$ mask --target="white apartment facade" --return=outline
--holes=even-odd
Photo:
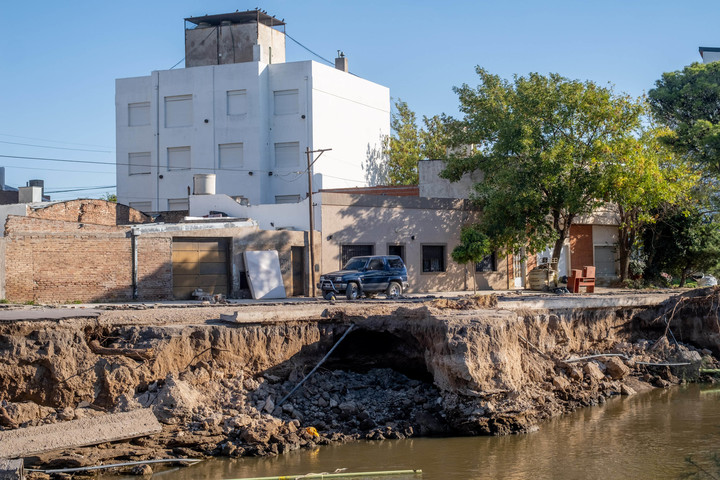
[[[313,166],[313,189],[367,186],[369,177],[363,167],[369,157],[380,150],[383,136],[390,133],[390,96],[387,88],[348,73],[344,59],[339,62],[345,69],[329,67],[313,61],[285,62],[283,22],[258,11],[185,19],[197,27],[186,30],[186,68],[153,72],[148,76],[116,80],[116,136],[118,201],[143,211],[187,210],[195,174],[216,174],[216,193],[228,195],[243,203],[253,204],[294,203],[308,196],[307,150],[330,149]]]

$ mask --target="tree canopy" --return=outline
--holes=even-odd
[[[618,239],[619,267],[621,281],[628,278],[631,253],[641,239],[643,228],[656,222],[664,210],[660,207],[677,206],[681,209],[683,204],[690,208],[690,194],[698,179],[698,175],[658,140],[667,132],[663,129],[650,128],[638,137],[630,137],[625,140],[627,146],[621,149],[624,154],[609,160],[606,170],[604,191],[605,197],[616,211],[620,220]]]
[[[546,76],[534,73],[507,81],[478,67],[479,85],[475,88],[465,85],[454,89],[459,97],[462,119],[449,119],[450,146],[457,147],[472,145],[471,155],[450,157],[442,176],[450,180],[459,180],[463,174],[478,170],[483,173],[484,180],[476,185],[472,199],[483,209],[482,228],[496,246],[515,248],[527,245],[531,251],[539,251],[554,243],[553,257],[558,258],[572,223],[578,216],[589,213],[602,202],[603,194],[603,178],[609,161],[617,157],[627,145],[626,139],[639,127],[642,107],[638,101],[614,93],[611,88],[601,87],[594,83],[571,80],[556,74]]]
[[[670,132],[663,137],[665,142],[672,147],[680,154],[701,165],[712,174],[716,176],[720,173],[720,61],[707,64],[695,63],[686,67],[682,71],[666,72],[655,84],[655,88],[649,91],[648,95],[651,108],[658,121],[669,127]]]
[[[384,152],[387,156],[386,175],[390,185],[418,185],[418,162],[426,158],[445,158],[445,124],[442,118],[438,116],[430,117],[423,117],[424,128],[418,128],[416,114],[411,110],[406,102],[399,99],[395,102],[395,111],[392,115],[391,124],[392,133],[385,141]]]

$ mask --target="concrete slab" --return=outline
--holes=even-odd
[[[565,309],[583,309],[625,307],[644,307],[657,305],[676,295],[678,292],[664,292],[662,293],[647,293],[608,295],[577,295],[537,296],[523,295],[516,298],[509,296],[499,297],[497,308],[513,310],[520,309],[546,309],[550,310]]]
[[[269,250],[265,251],[247,251],[243,253],[248,280],[253,299],[275,299],[286,298],[286,294],[280,268],[278,252],[275,250]]]
[[[56,321],[71,318],[97,318],[103,310],[87,308],[41,308],[29,309],[19,308],[15,309],[0,310],[0,323],[24,320],[45,320]]]
[[[139,437],[162,432],[162,427],[150,409],[140,409],[133,411],[79,419],[71,421],[25,428],[0,432],[0,458],[9,459],[20,458],[58,449],[73,448]]]

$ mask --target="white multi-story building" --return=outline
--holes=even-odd
[[[387,88],[348,73],[346,58],[337,58],[336,69],[313,61],[285,62],[284,23],[258,10],[185,19],[186,68],[151,72],[149,76],[116,80],[117,201],[145,211],[182,210],[188,209],[188,197],[193,191],[193,174],[216,174],[216,193],[227,194],[244,203],[257,204],[297,202],[308,194],[307,150],[333,149],[323,154],[313,166],[313,190],[372,185],[372,165],[381,149],[382,136],[390,134],[390,96]]]

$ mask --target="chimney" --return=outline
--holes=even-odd
[[[339,70],[343,71],[347,73],[348,71],[348,61],[345,55],[342,51],[338,50],[338,56],[335,60],[335,68]]]

